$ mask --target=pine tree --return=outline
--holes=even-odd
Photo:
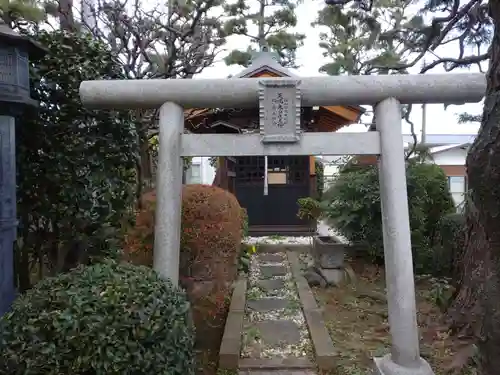
[[[330,75],[347,74],[378,74],[407,73],[406,65],[411,54],[415,52],[415,44],[411,41],[415,29],[422,25],[422,17],[411,15],[408,9],[413,0],[375,0],[370,12],[361,9],[355,4],[349,4],[342,8],[338,7],[327,6],[319,12],[318,16],[312,26],[320,28],[320,46],[323,50],[323,56],[332,61],[322,66],[320,70]]]
[[[296,49],[303,45],[305,35],[289,30],[297,25],[297,17],[295,13],[299,0],[257,0],[253,2],[242,0],[236,0],[225,5],[225,9],[228,19],[225,24],[225,31],[227,35],[238,35],[250,38],[250,44],[246,50],[233,50],[225,59],[226,65],[238,64],[246,67],[250,64],[253,53],[267,46],[269,50],[278,55],[281,65],[289,67],[295,67]]]
[[[37,23],[44,20],[46,17],[46,13],[44,8],[45,4],[39,1],[33,0],[0,0],[0,10],[2,21],[11,27],[25,27],[31,23]]]

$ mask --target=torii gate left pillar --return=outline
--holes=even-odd
[[[379,155],[380,185],[387,294],[391,339],[391,353],[383,357],[374,359],[374,375],[434,375],[429,364],[420,357],[415,297],[401,120],[401,104],[418,103],[459,103],[480,101],[485,92],[486,82],[483,74],[441,74],[443,75],[330,77],[303,78],[300,82],[282,78],[223,80],[160,80],[92,81],[83,82],[80,88],[82,102],[87,106],[114,108],[160,108],[160,132],[154,260],[154,268],[163,277],[177,284],[180,245],[182,169],[181,156],[352,155]],[[362,133],[300,133],[300,106],[327,105],[356,105],[375,105],[377,131]],[[222,134],[183,134],[184,115],[183,108],[235,108],[256,107],[260,104],[262,134],[244,135]]]

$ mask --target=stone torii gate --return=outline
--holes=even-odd
[[[159,127],[159,155],[157,177],[157,197],[154,254],[154,268],[163,277],[178,283],[180,240],[182,176],[181,156],[263,156],[302,155],[379,155],[379,167],[384,249],[390,332],[392,340],[391,355],[374,359],[376,375],[433,375],[428,363],[420,357],[414,283],[401,118],[401,104],[439,103],[456,104],[480,101],[485,94],[486,84],[484,74],[463,74],[313,77],[298,80],[288,78],[238,79],[150,80],[85,81],[81,84],[80,93],[83,104],[91,108],[136,109],[149,109],[160,108]],[[375,111],[376,131],[361,133],[302,133],[300,127],[300,106],[315,106],[319,105],[374,105]],[[184,134],[184,108],[258,108],[260,112],[261,134]]]

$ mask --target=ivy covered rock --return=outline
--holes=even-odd
[[[342,169],[330,189],[324,193],[322,205],[327,219],[339,232],[351,242],[365,244],[369,249],[369,254],[373,260],[383,262],[383,242],[378,171],[376,166],[349,165]],[[412,161],[408,163],[406,173],[412,245],[415,268],[417,272],[431,273],[434,261],[434,250],[439,241],[439,224],[442,217],[454,211],[454,204],[447,183],[446,176],[440,167],[434,164],[429,164]]]
[[[81,267],[57,277],[44,279],[15,302],[13,310],[0,320],[0,374],[17,375],[64,374],[83,375],[163,375],[194,375],[194,362],[193,355],[194,333],[190,312],[190,306],[183,292],[158,277],[150,268],[109,262],[86,267]]]

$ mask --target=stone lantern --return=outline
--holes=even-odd
[[[16,174],[15,151],[15,118],[29,107],[38,105],[30,96],[29,71],[29,57],[42,57],[46,51],[40,46],[26,37],[19,34],[11,29],[5,23],[0,23],[0,316],[9,310],[15,295],[13,247],[13,243],[16,239],[17,224],[16,213]]]

